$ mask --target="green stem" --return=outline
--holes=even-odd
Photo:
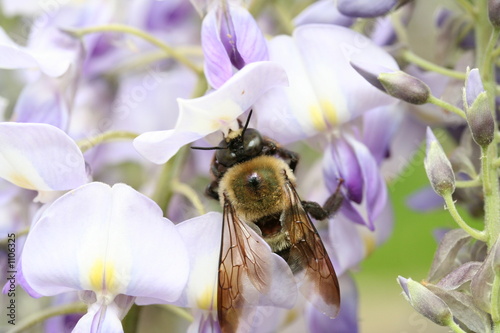
[[[500,277],[497,273],[495,275],[492,286],[491,293],[491,312],[492,320],[494,324],[495,328],[495,331],[499,331],[498,330],[500,326],[500,310],[499,306],[500,294]]]
[[[130,57],[121,62],[108,71],[105,75],[112,76],[118,76],[124,72],[128,72],[131,70],[144,68],[150,64],[167,58],[164,51],[156,49],[152,51],[145,51],[138,55],[134,57]],[[196,57],[201,59],[203,55],[201,48],[197,47],[190,46],[188,47],[178,47],[177,50],[182,56],[187,57]]]
[[[461,118],[466,119],[466,115],[464,111],[461,109],[436,97],[431,95],[428,99],[427,102],[433,104],[446,110],[454,113],[461,117]]]
[[[166,214],[169,203],[173,194],[173,185],[174,181],[178,178],[181,168],[184,163],[189,147],[184,146],[177,152],[178,153],[174,156],[164,165],[158,180],[156,189],[152,196],[152,198],[160,207],[164,212]]]
[[[105,142],[117,140],[132,140],[136,138],[138,134],[132,132],[124,131],[110,131],[100,134],[95,136],[95,137],[83,139],[78,141],[77,144],[82,152],[83,153],[97,145]]]
[[[87,305],[80,303],[74,303],[70,304],[56,307],[51,307],[34,313],[28,316],[22,320],[13,328],[7,331],[7,333],[14,333],[21,332],[35,325],[44,321],[49,318],[57,316],[62,315],[77,313],[85,313],[87,310]]]
[[[78,29],[65,29],[64,31],[72,35],[80,38],[88,34],[102,32],[118,32],[131,34],[141,38],[163,50],[167,54],[190,69],[197,74],[203,73],[203,69],[191,61],[176,50],[155,37],[142,30],[129,26],[121,24],[110,24],[108,25],[104,25]]]
[[[480,231],[469,226],[462,218],[457,210],[451,192],[443,196],[444,200],[445,200],[446,206],[450,214],[459,226],[461,228],[465,231],[471,236],[477,240],[486,241],[487,237],[486,233],[484,231]]]
[[[480,177],[477,177],[477,178],[465,181],[456,181],[455,183],[455,187],[458,188],[466,188],[477,187],[482,185],[482,181]]]
[[[187,311],[184,309],[177,306],[172,305],[168,304],[160,304],[156,306],[158,306],[168,311],[173,313],[181,318],[183,318],[190,322],[192,322],[194,321],[194,317]]]
[[[206,213],[203,205],[196,191],[192,188],[186,184],[182,183],[178,181],[174,181],[172,187],[174,192],[181,194],[189,200],[195,208],[198,211],[199,215],[203,215]]]
[[[488,148],[481,148],[481,150],[482,154],[480,159],[481,161],[481,177],[483,180],[484,195],[491,195],[490,173],[488,154]]]
[[[465,331],[461,329],[459,325],[457,324],[456,324],[452,319],[448,325],[448,327],[454,331],[454,332],[459,333],[466,333]]]
[[[481,159],[482,168],[481,172],[481,176],[483,180],[483,187],[485,219],[485,229],[488,234],[487,244],[489,249],[500,235],[500,200],[499,181],[496,168],[492,163],[498,156],[497,145],[496,140],[486,148],[481,151],[483,155]]]
[[[409,50],[405,50],[402,54],[403,58],[407,61],[415,64],[424,69],[438,73],[443,75],[462,80],[465,80],[466,74],[462,72],[449,69],[435,64],[431,62],[420,57]]]
[[[476,10],[471,3],[467,0],[457,0],[458,3],[462,6],[464,10],[474,18],[477,16],[477,12]]]

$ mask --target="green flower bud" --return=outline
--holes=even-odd
[[[484,90],[478,69],[472,69],[474,70],[468,71],[463,95],[464,105],[468,124],[475,142],[482,147],[486,147],[494,140],[494,121],[489,104],[487,92]]]
[[[428,178],[434,190],[438,195],[443,196],[449,193],[453,193],[455,189],[455,176],[451,164],[438,141],[429,127],[427,129],[427,142],[426,157],[424,160],[424,164]]]
[[[384,92],[394,97],[412,104],[425,104],[431,95],[430,89],[424,82],[400,70],[395,70],[372,64],[360,62],[355,62],[351,61],[351,66],[372,85]]]
[[[398,278],[398,282],[401,286],[404,292],[405,297],[415,310],[435,323],[441,326],[448,326],[453,319],[453,316],[451,311],[447,304],[440,298],[420,283],[414,281],[410,278],[406,279],[400,276]]]

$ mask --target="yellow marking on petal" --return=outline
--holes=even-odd
[[[370,234],[363,234],[362,237],[364,242],[365,248],[365,257],[366,257],[372,253],[376,248],[376,243],[374,235]]]
[[[337,125],[338,123],[338,116],[337,111],[335,107],[331,101],[327,100],[322,100],[321,103],[321,107],[325,116],[327,120],[330,125]]]
[[[314,105],[309,107],[309,113],[312,120],[312,123],[314,127],[317,131],[324,131],[326,128],[326,124],[323,117],[323,113],[321,109],[321,106],[317,105]]]
[[[14,173],[9,176],[5,178],[9,180],[9,181],[18,186],[24,188],[32,190],[36,190],[36,186],[29,180],[24,176],[20,174],[16,173]]]
[[[208,287],[206,287],[197,298],[196,301],[197,306],[199,309],[208,310],[212,309],[217,308],[217,299],[214,295],[214,288]]]
[[[97,259],[91,268],[89,278],[92,290],[97,291],[106,290],[112,293],[116,286],[116,277],[115,270],[112,264],[108,263],[104,264],[104,263],[101,259]]]

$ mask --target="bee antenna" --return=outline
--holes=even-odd
[[[220,147],[216,146],[212,147],[199,147],[193,146],[189,148],[192,148],[190,149],[199,150],[216,150],[227,149],[227,147]]]
[[[245,132],[248,127],[249,123],[253,110],[251,109],[249,112],[249,114],[246,121],[244,128],[243,126],[243,132],[242,130],[241,136],[243,137]]]

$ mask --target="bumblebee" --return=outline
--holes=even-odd
[[[293,273],[303,277],[300,289],[306,298],[321,311],[332,318],[336,316],[340,306],[340,292],[337,276],[323,244],[308,214],[319,220],[324,219],[339,209],[342,199],[339,189],[328,199],[323,207],[314,202],[302,201],[295,190],[296,182],[294,171],[299,159],[297,154],[283,148],[272,140],[264,137],[256,130],[248,127],[251,111],[246,124],[236,131],[230,132],[217,147],[205,148],[191,147],[195,149],[212,149],[216,150],[211,166],[212,181],[206,189],[207,195],[219,201],[223,209],[222,241],[219,262],[217,301],[218,318],[223,333],[236,332],[241,313],[246,301],[243,284],[249,280],[256,286],[261,286],[260,292],[266,292],[266,282],[263,278],[267,263],[259,254],[260,237],[270,246],[271,250],[285,260]]]

